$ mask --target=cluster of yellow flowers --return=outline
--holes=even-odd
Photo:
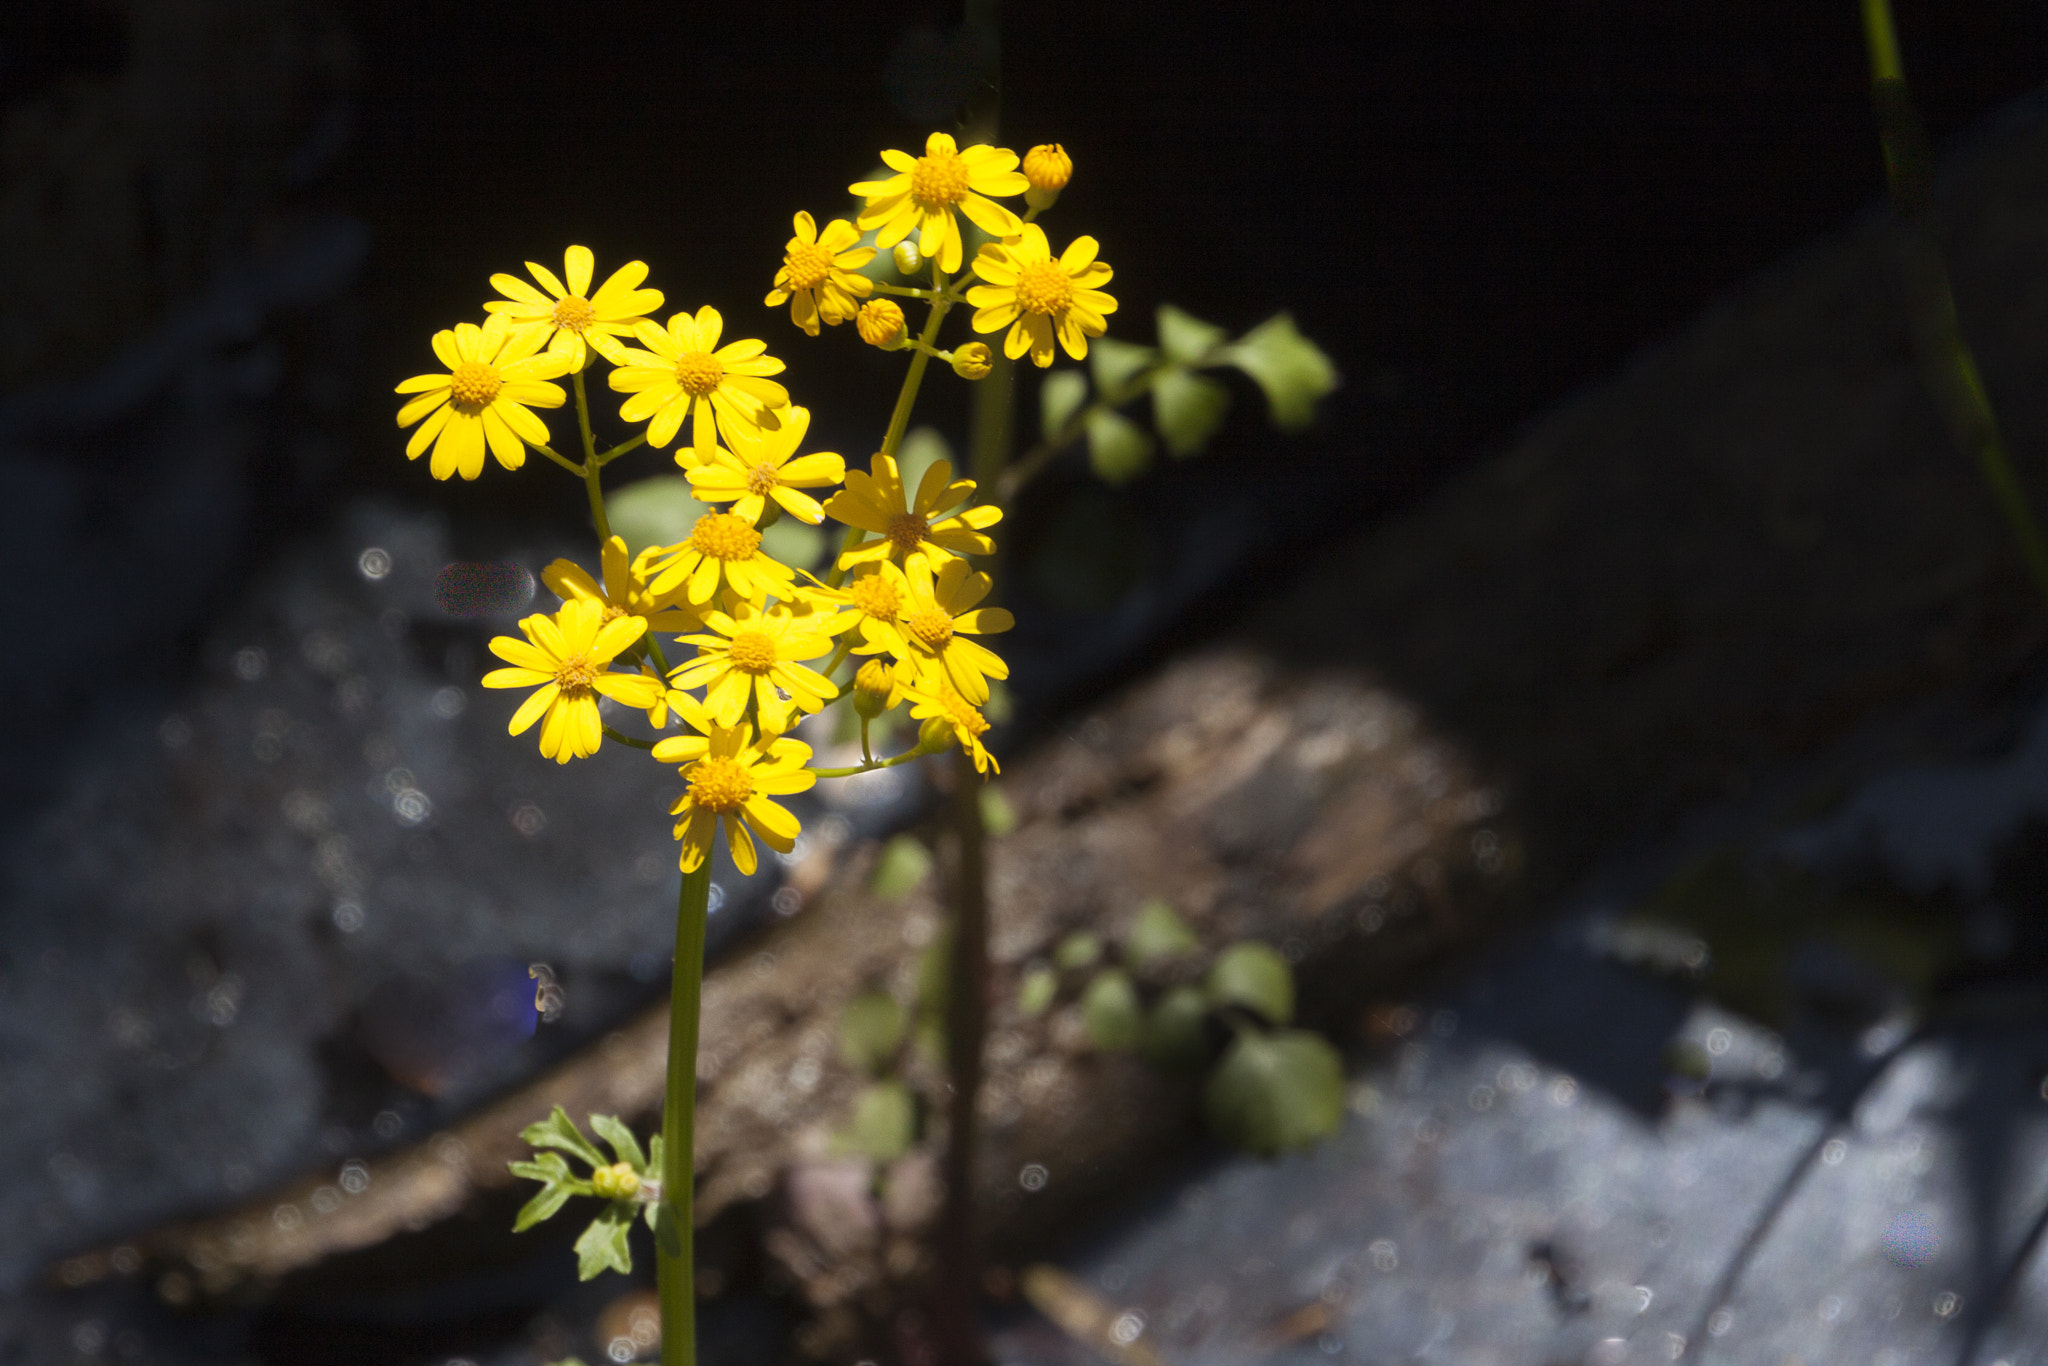
[[[848,691],[861,723],[865,772],[960,744],[984,775],[996,766],[983,743],[991,679],[1007,678],[1007,664],[973,637],[1009,630],[1009,612],[980,605],[993,585],[967,558],[992,555],[1000,508],[975,501],[976,485],[939,460],[906,488],[890,441],[859,471],[830,451],[801,452],[811,417],[773,377],[786,368],[758,339],[721,343],[725,322],[710,306],[655,321],[664,294],[642,287],[649,268],[629,261],[595,290],[592,252],[570,246],[560,275],[529,261],[530,280],[498,273],[484,322],[437,332],[432,348],[448,370],[400,383],[410,459],[431,450],[434,477],[479,477],[487,449],[505,469],[520,469],[530,448],[585,478],[602,532],[601,466],[639,444],[668,448],[690,420],[690,438],[673,455],[706,510],[683,541],[631,553],[621,536],[603,541],[598,574],[558,559],[541,576],[563,602],[490,645],[506,665],[481,680],[489,688],[534,688],[509,722],[515,736],[539,723],[541,753],[562,763],[596,754],[607,734],[599,699],[643,711],[657,732],[653,757],[680,766],[686,789],[671,808],[685,872],[701,867],[721,829],[736,867],[751,874],[759,863],[754,838],[788,853],[800,825],[776,799],[813,787],[812,749],[789,732],[843,693],[833,673],[863,656]],[[1055,341],[1078,360],[1115,308],[1094,238],[1078,237],[1056,260],[1035,218],[1069,182],[1073,163],[1057,145],[1016,153],[932,134],[922,157],[884,152],[892,176],[850,187],[867,201],[854,223],[799,214],[768,300],[807,333],[849,321],[870,345],[915,351],[906,404],[929,357],[974,380],[989,374],[993,358],[980,342],[941,352],[930,343],[947,308],[966,302],[979,333],[1007,329],[1005,355],[1050,365]],[[846,525],[846,545],[825,579],[785,565],[763,550],[762,531],[778,517]],[[600,456],[592,442],[582,374],[601,356],[624,423],[645,425],[644,434]],[[868,722],[905,703],[921,726],[915,748],[880,761],[867,748]],[[564,405],[563,376],[572,376],[584,451],[581,465],[554,451],[537,409]],[[902,275],[930,274],[930,288],[880,285],[859,271],[889,248]],[[933,325],[912,342],[900,306],[876,290],[931,303]],[[961,216],[990,237],[970,261],[976,285],[952,279],[966,258]],[[694,654],[672,666],[654,633],[670,633]],[[1029,211],[1021,217],[995,200],[1023,194]]]

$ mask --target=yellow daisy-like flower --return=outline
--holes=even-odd
[[[764,732],[780,733],[789,729],[791,708],[814,714],[839,693],[830,679],[797,661],[817,658],[832,651],[834,633],[816,614],[800,617],[779,604],[765,611],[743,606],[735,616],[712,610],[705,615],[708,632],[684,637],[683,642],[697,647],[697,657],[673,671],[672,681],[680,689],[706,688],[704,708],[716,724],[731,726],[744,717],[750,697]]]
[[[489,649],[513,667],[494,670],[481,680],[486,688],[538,687],[512,716],[508,733],[518,736],[545,715],[540,738],[540,753],[561,763],[596,753],[602,741],[602,723],[597,699],[600,694],[637,708],[649,708],[662,692],[659,683],[640,674],[609,671],[610,662],[640,638],[648,624],[638,616],[626,615],[607,621],[601,604],[587,599],[570,599],[553,617],[537,613],[520,621],[526,640],[503,636],[492,639]]]
[[[950,461],[935,461],[924,473],[914,497],[907,496],[894,457],[877,453],[868,472],[848,471],[845,488],[826,502],[824,511],[835,519],[881,537],[850,548],[837,561],[841,569],[888,558],[900,564],[918,550],[941,562],[957,555],[993,553],[994,541],[982,532],[1002,520],[1002,509],[986,503],[951,514],[971,497],[976,486],[973,480],[953,480]]]
[[[613,390],[632,395],[621,405],[621,418],[628,422],[648,421],[648,443],[660,449],[674,439],[685,418],[694,411],[694,459],[679,453],[676,461],[685,467],[711,459],[721,429],[730,441],[736,432],[750,432],[779,423],[778,411],[790,401],[785,388],[764,377],[783,372],[784,362],[764,354],[766,343],[749,338],[718,347],[723,317],[707,305],[695,314],[675,313],[665,329],[649,319],[635,324],[634,335],[647,350],[622,349],[607,380]]]
[[[573,561],[557,558],[541,572],[542,582],[564,600],[581,599],[598,603],[607,621],[629,614],[646,619],[648,629],[681,632],[702,629],[701,615],[674,600],[674,594],[658,595],[652,592],[650,567],[659,550],[651,547],[629,561],[626,542],[615,534],[601,547],[601,583]]]
[[[1055,261],[1044,233],[1036,224],[1024,224],[1020,241],[983,244],[973,263],[974,273],[988,283],[969,289],[966,299],[978,309],[971,322],[976,331],[987,333],[1010,327],[1004,342],[1005,354],[1014,361],[1028,350],[1035,364],[1044,368],[1052,364],[1055,338],[1073,359],[1085,359],[1088,339],[1106,333],[1106,315],[1116,311],[1118,301],[1098,288],[1113,278],[1110,266],[1095,259],[1099,244],[1090,236],[1077,237]]]
[[[407,443],[406,456],[414,460],[432,444],[431,473],[437,479],[476,479],[482,471],[486,446],[504,468],[517,471],[525,462],[525,442],[547,444],[548,428],[530,409],[560,407],[567,399],[563,388],[547,381],[569,372],[570,360],[555,354],[535,355],[542,339],[538,334],[515,339],[505,318],[493,314],[482,327],[467,323],[434,334],[432,348],[450,373],[418,375],[395,386],[399,394],[417,394],[397,412],[397,425],[403,428],[425,419]]]
[[[992,771],[1000,773],[999,765],[984,745],[981,738],[991,726],[985,717],[942,680],[928,678],[925,682],[931,686],[904,688],[904,693],[912,703],[910,715],[914,719],[925,721],[937,720],[952,731],[954,738],[970,755],[978,772],[986,776]]]
[[[862,565],[844,585],[835,588],[816,581],[797,587],[798,600],[813,604],[818,611],[833,613],[832,634],[841,634],[856,626],[871,649],[860,652],[885,651],[902,658],[909,654],[909,648],[900,631],[899,620],[912,595],[906,576],[893,562],[883,560]]]
[[[853,681],[853,700],[856,712],[863,717],[872,720],[906,700],[908,688],[914,686],[917,680],[916,670],[907,664],[875,658],[869,660],[860,667]]]
[[[564,278],[529,260],[526,267],[546,292],[507,272],[492,275],[490,284],[507,297],[484,304],[487,313],[505,315],[512,324],[515,338],[536,332],[553,353],[570,355],[573,370],[583,369],[593,348],[617,365],[624,349],[616,338],[632,334],[635,325],[661,306],[664,297],[660,291],[638,288],[649,272],[645,263],[635,260],[617,269],[593,295],[590,291],[595,259],[588,248],[574,244],[565,251]]]
[[[874,283],[857,272],[877,255],[875,248],[856,246],[862,233],[843,218],[830,221],[821,237],[810,213],[801,211],[794,216],[795,235],[786,244],[784,262],[764,303],[772,308],[789,301],[792,321],[809,335],[818,336],[820,319],[830,326],[853,319],[861,300],[870,294]]]
[[[924,156],[914,158],[898,149],[882,152],[882,160],[897,174],[881,180],[852,184],[850,191],[866,197],[866,204],[856,220],[861,231],[876,230],[875,246],[887,250],[917,229],[919,254],[937,260],[940,270],[949,274],[959,271],[965,251],[955,211],[995,238],[1015,237],[1022,224],[1017,214],[987,197],[1023,194],[1030,184],[1018,170],[1019,157],[1009,150],[982,144],[959,149],[951,135],[933,132],[928,139]]]
[[[711,512],[699,518],[686,542],[656,549],[649,558],[648,567],[657,571],[649,587],[657,599],[672,594],[685,584],[684,597],[693,608],[711,602],[722,582],[744,601],[760,604],[769,596],[788,597],[795,572],[761,550],[762,535],[745,518],[726,512]]]
[[[909,653],[897,655],[923,665],[928,679],[941,670],[952,688],[974,705],[985,703],[989,695],[988,678],[1007,679],[1009,668],[1000,657],[965,636],[1005,632],[1013,626],[1012,613],[1002,608],[975,609],[992,587],[988,574],[971,571],[965,560],[951,559],[934,572],[925,555],[911,557],[905,575],[909,592],[902,609],[899,637],[908,644]]]
[[[811,414],[805,407],[792,406],[782,413],[780,428],[728,433],[731,449],[717,448],[712,459],[686,472],[694,496],[703,503],[733,502],[732,514],[758,526],[770,498],[786,513],[815,525],[824,519],[823,505],[800,489],[832,487],[845,479],[845,460],[834,452],[815,452],[799,457],[794,454],[807,431]]]
[[[686,693],[672,688],[664,677],[652,664],[644,663],[640,667],[641,673],[655,683],[658,693],[656,699],[647,709],[649,724],[655,730],[666,730],[671,712],[686,720],[702,714],[701,704]]]
[[[801,828],[796,816],[769,798],[804,792],[815,784],[816,776],[803,767],[813,752],[803,742],[780,736],[765,736],[756,744],[750,724],[728,727],[712,725],[704,736],[675,736],[656,743],[653,753],[656,760],[681,763],[688,790],[670,808],[677,819],[673,834],[681,841],[680,867],[685,874],[698,870],[708,857],[722,818],[728,847],[735,866],[744,875],[753,875],[759,864],[753,834],[778,852],[789,853]]]

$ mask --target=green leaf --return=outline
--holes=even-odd
[[[1054,962],[1063,970],[1074,970],[1092,965],[1101,957],[1102,945],[1098,937],[1085,931],[1077,931],[1064,938],[1054,951]]]
[[[1300,334],[1289,314],[1283,312],[1254,328],[1225,350],[1222,358],[1250,375],[1265,392],[1275,424],[1286,430],[1303,427],[1313,420],[1315,403],[1337,387],[1337,370],[1324,352]]]
[[[1152,462],[1153,441],[1141,428],[1114,410],[1103,408],[1091,412],[1086,423],[1091,465],[1098,476],[1111,485],[1121,485],[1143,474]]]
[[[521,1138],[534,1147],[559,1149],[581,1158],[594,1169],[610,1164],[598,1148],[584,1136],[561,1106],[557,1105],[546,1119],[526,1127],[521,1133]]]
[[[1342,1116],[1344,1088],[1341,1061],[1335,1050],[1319,1035],[1291,1030],[1264,1034],[1240,1032],[1204,1089],[1204,1108],[1209,1124],[1223,1139],[1248,1152],[1268,1156],[1307,1146],[1335,1131]]]
[[[1293,1017],[1294,991],[1291,969],[1276,951],[1261,942],[1245,941],[1228,946],[1218,957],[1207,977],[1207,991],[1211,1003],[1217,1006],[1236,1005],[1255,1012],[1269,1024],[1284,1025]]]
[[[1211,353],[1226,337],[1226,329],[1202,321],[1171,305],[1161,305],[1157,311],[1157,329],[1161,347],[1169,359],[1184,365],[1199,364],[1208,359]]]
[[[1112,968],[1098,973],[1084,991],[1081,1001],[1083,1019],[1091,1042],[1100,1050],[1106,1052],[1130,1051],[1141,1045],[1144,1029],[1144,1017],[1136,991],[1129,977],[1120,970]]]
[[[1170,453],[1178,459],[1200,452],[1221,424],[1229,407],[1230,393],[1223,385],[1185,370],[1175,369],[1162,374],[1154,384],[1153,395],[1155,424]]]
[[[1087,399],[1089,388],[1087,378],[1079,370],[1061,369],[1047,375],[1040,386],[1041,419],[1042,433],[1048,439],[1056,438],[1066,423]]]
[[[628,1236],[635,1208],[623,1202],[613,1202],[603,1209],[579,1237],[575,1245],[579,1260],[579,1280],[588,1281],[608,1269],[630,1274],[632,1262]]]
[[[890,1079],[870,1084],[857,1095],[848,1127],[840,1136],[842,1147],[882,1162],[890,1161],[908,1151],[915,1139],[916,1103],[908,1087],[898,1080]]]
[[[613,533],[626,540],[629,556],[650,545],[669,545],[687,538],[696,521],[711,508],[695,499],[687,479],[678,474],[656,476],[627,484],[605,495],[607,518]]]
[[[912,835],[900,833],[883,846],[870,879],[870,891],[884,899],[899,897],[914,889],[930,871],[933,861],[930,851]]]
[[[521,1209],[515,1218],[514,1233],[521,1232],[553,1216],[573,1194],[590,1194],[588,1183],[579,1181],[573,1177],[565,1159],[559,1153],[548,1152],[539,1155],[535,1160],[509,1163],[507,1168],[514,1176],[543,1182],[542,1187]]]
[[[644,1175],[648,1173],[647,1157],[630,1128],[614,1116],[593,1114],[589,1118],[590,1127],[613,1148],[618,1161],[627,1163],[637,1174]]]
[[[1013,807],[999,787],[991,783],[981,788],[980,811],[984,828],[989,834],[1001,837],[1013,831],[1017,824],[1017,817]]]
[[[761,550],[784,564],[805,568],[816,567],[826,547],[825,533],[819,528],[786,515],[763,530]]]
[[[883,1071],[894,1058],[903,1041],[907,1026],[903,1011],[893,996],[882,992],[869,992],[855,997],[848,1003],[840,1021],[839,1054],[849,1065],[871,1072]]]
[[[1146,1023],[1143,1050],[1153,1064],[1167,1070],[1190,1071],[1199,1068],[1205,1059],[1208,1047],[1207,1017],[1209,1008],[1200,991],[1190,986],[1180,986],[1167,991],[1155,1005]]]
[[[1131,961],[1141,966],[1199,949],[1201,945],[1197,936],[1163,899],[1153,897],[1141,906],[1133,923],[1126,946]]]
[[[1106,394],[1113,394],[1131,377],[1155,361],[1158,354],[1152,348],[1111,337],[1101,337],[1092,342],[1089,349],[1089,360],[1097,389]]]
[[[663,1170],[664,1150],[664,1139],[660,1132],[651,1133],[648,1143],[648,1174],[658,1180]]]
[[[1027,970],[1020,983],[1018,993],[1018,1010],[1026,1017],[1035,1017],[1043,1013],[1055,999],[1058,987],[1058,976],[1051,968],[1039,966]]]

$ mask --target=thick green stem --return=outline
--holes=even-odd
[[[913,356],[881,446],[881,453],[894,457],[905,433],[925,371],[931,358],[931,347],[952,304],[941,297],[933,302],[927,322],[918,339],[919,347]],[[935,279],[943,286],[943,277],[935,272]]]
[[[573,373],[573,391],[580,434],[585,456],[581,466],[572,468],[584,478],[593,520],[600,546],[609,541],[611,535],[606,514],[600,479],[601,462],[597,457],[591,428],[583,374],[580,369]]]
[[[978,1109],[988,1011],[989,973],[987,953],[989,914],[985,860],[985,834],[980,805],[981,779],[967,750],[956,751],[948,799],[954,838],[950,896],[951,919],[945,1025],[949,1081],[947,1142],[942,1161],[944,1198],[936,1234],[935,1337],[947,1366],[971,1366],[986,1359],[977,1323],[982,1271],[974,1195],[978,1153]]]
[[[695,1366],[696,1354],[693,1202],[694,1198],[694,1116],[699,1019],[710,874],[709,860],[683,877],[678,904],[668,1057],[663,1113],[662,1206],[657,1216],[665,1236],[657,1238],[657,1266],[662,1331],[661,1356],[662,1366]]]

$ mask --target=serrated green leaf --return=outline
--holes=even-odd
[[[515,1218],[514,1232],[521,1232],[554,1215],[572,1195],[591,1194],[589,1183],[575,1179],[566,1161],[558,1152],[543,1152],[530,1161],[516,1161],[508,1164],[508,1169],[515,1177],[540,1181],[543,1187],[521,1209]]]
[[[1207,1003],[1199,990],[1190,986],[1180,986],[1167,991],[1154,1006],[1146,1022],[1143,1050],[1153,1064],[1167,1070],[1191,1071],[1200,1067],[1208,1052]]]
[[[1301,335],[1289,314],[1283,312],[1264,322],[1224,350],[1222,359],[1249,374],[1265,392],[1275,424],[1286,430],[1303,427],[1313,420],[1316,401],[1336,388],[1338,377],[1333,362],[1312,342]]]
[[[886,898],[898,897],[915,888],[931,870],[933,860],[929,850],[911,834],[901,834],[891,839],[883,846],[870,880],[870,889],[875,895]]]
[[[1043,1013],[1055,999],[1058,987],[1058,975],[1051,969],[1041,965],[1028,970],[1020,981],[1018,993],[1018,1010],[1026,1017],[1035,1017]]]
[[[870,992],[856,996],[848,1003],[842,1016],[839,1033],[839,1053],[848,1064],[869,1072],[880,1072],[893,1061],[903,1041],[908,1026],[903,1011],[893,996],[882,992]]]
[[[1176,369],[1163,374],[1154,382],[1153,395],[1155,425],[1171,454],[1177,458],[1185,458],[1199,452],[1208,442],[1223,421],[1230,403],[1230,392],[1221,384],[1185,370]]]
[[[1112,395],[1131,377],[1157,359],[1157,352],[1152,348],[1111,337],[1101,337],[1091,343],[1088,356],[1097,391]]]
[[[840,1136],[841,1146],[848,1151],[861,1154],[882,1162],[890,1161],[908,1151],[915,1138],[916,1102],[907,1086],[898,1080],[890,1079],[870,1084],[857,1095],[848,1127]]]
[[[1091,466],[1099,477],[1111,485],[1121,485],[1143,474],[1152,464],[1153,442],[1144,430],[1114,410],[1103,408],[1091,412],[1086,422]]]
[[[983,826],[988,833],[1000,837],[1013,831],[1017,824],[1017,816],[1013,807],[999,787],[993,784],[981,788],[980,809]]]
[[[1042,432],[1047,439],[1055,438],[1067,422],[1087,399],[1089,388],[1087,377],[1077,370],[1063,369],[1047,374],[1040,387],[1041,422]]]
[[[695,499],[687,479],[676,474],[654,476],[627,484],[606,494],[607,519],[613,533],[625,540],[630,555],[648,546],[673,544],[686,539],[697,519],[711,509]]]
[[[1184,365],[1198,364],[1209,358],[1210,353],[1226,338],[1225,328],[1204,322],[1171,305],[1161,305],[1156,314],[1158,334],[1161,348],[1169,359]]]
[[[579,1280],[588,1281],[608,1269],[631,1274],[632,1260],[628,1236],[635,1211],[632,1206],[616,1201],[603,1209],[579,1237],[574,1247],[579,1259]]]
[[[508,1164],[508,1171],[514,1176],[543,1182],[573,1179],[572,1172],[564,1158],[558,1152],[541,1152],[529,1160],[514,1161]]]
[[[575,1192],[564,1183],[552,1182],[543,1186],[517,1213],[512,1231],[516,1233],[523,1232],[557,1213]]]
[[[559,1149],[580,1157],[594,1169],[610,1164],[594,1144],[584,1136],[561,1106],[556,1105],[547,1119],[531,1125],[521,1131],[521,1138],[534,1147]]]
[[[1209,1000],[1216,1006],[1236,1005],[1254,1012],[1270,1024],[1281,1025],[1291,1021],[1294,1007],[1294,989],[1291,969],[1276,951],[1262,943],[1243,941],[1227,947],[1212,966],[1206,984]]]
[[[1239,1033],[1204,1089],[1204,1108],[1208,1122],[1219,1136],[1248,1152],[1268,1156],[1310,1145],[1335,1131],[1342,1117],[1344,1091],[1341,1061],[1334,1048],[1318,1035],[1300,1031],[1277,1031],[1269,1034]]]
[[[648,1175],[647,1157],[640,1144],[629,1128],[615,1116],[594,1114],[589,1117],[590,1127],[613,1148],[618,1161],[628,1163],[636,1174]]]
[[[1086,931],[1077,931],[1065,937],[1054,951],[1054,962],[1059,968],[1070,971],[1090,966],[1100,958],[1103,945],[1098,937]]]
[[[1144,1017],[1136,991],[1129,977],[1120,970],[1112,968],[1098,973],[1084,990],[1081,1001],[1082,1017],[1090,1039],[1097,1049],[1106,1052],[1130,1051],[1138,1047],[1143,1039]]]
[[[1154,897],[1141,906],[1133,922],[1126,946],[1131,961],[1141,966],[1160,960],[1200,949],[1200,940],[1164,899]]]

